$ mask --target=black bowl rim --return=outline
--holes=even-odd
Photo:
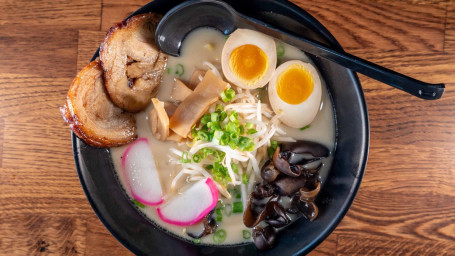
[[[358,192],[366,167],[369,153],[370,135],[369,117],[365,97],[357,74],[351,70],[347,70],[350,77],[355,81],[354,85],[354,89],[358,91],[360,98],[361,111],[364,113],[362,117],[364,124],[365,133],[363,153],[364,157],[359,167],[360,175],[356,177],[356,181],[351,189],[349,196],[342,206],[335,218],[328,224],[326,228],[317,239],[302,248],[298,253],[303,254],[308,253],[318,246],[322,242],[333,232],[347,213],[355,198]],[[84,180],[84,174],[82,170],[78,155],[78,148],[81,141],[72,131],[72,142],[73,156],[75,160],[76,170],[84,192],[90,204],[96,215],[109,232],[124,246],[136,255],[142,255],[143,253],[140,249],[134,246],[113,229],[109,223],[102,215],[98,207],[94,201]],[[320,23],[317,19],[300,7],[293,3],[286,0],[273,0],[278,4],[286,7],[297,15],[305,18],[312,26],[316,27],[321,34],[336,48],[343,50],[342,46],[328,30],[327,28]],[[124,19],[126,20],[135,15],[142,13],[156,2],[161,0],[155,0],[141,7]],[[93,56],[91,60],[92,61],[99,56],[99,47]]]

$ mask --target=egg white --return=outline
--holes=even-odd
[[[294,128],[300,128],[304,127],[312,122],[318,113],[320,106],[322,94],[320,77],[313,65],[297,60],[293,60],[281,64],[275,71],[268,85],[268,92],[269,100],[273,110],[277,114],[281,114],[280,120],[287,125]],[[280,98],[277,92],[276,83],[278,78],[281,74],[284,71],[293,64],[301,65],[310,72],[314,82],[313,90],[309,97],[306,100],[299,104],[288,104]]]

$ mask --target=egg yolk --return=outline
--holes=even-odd
[[[247,85],[253,85],[263,78],[269,67],[268,59],[267,56],[262,49],[254,45],[247,44],[238,47],[233,50],[229,58],[229,66],[231,70],[238,79],[243,83]]]
[[[294,105],[299,104],[306,100],[313,92],[314,84],[313,78],[310,72],[301,65],[293,64],[286,69],[278,76],[276,84],[276,88],[278,96],[285,102]]]

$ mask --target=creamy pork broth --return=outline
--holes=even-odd
[[[170,56],[167,65],[168,69],[158,90],[156,97],[162,101],[171,101],[171,93],[175,77],[187,82],[195,69],[207,70],[209,68],[203,65],[204,60],[212,63],[221,71],[220,57],[227,36],[215,30],[204,28],[196,30],[189,34],[183,43],[180,57],[176,58]],[[178,188],[181,190],[170,193],[171,181],[180,170],[182,166],[172,163],[171,159],[176,157],[168,150],[172,147],[183,151],[188,149],[187,145],[169,141],[159,141],[154,138],[148,123],[148,113],[153,108],[152,103],[146,110],[136,114],[136,120],[138,131],[138,136],[148,138],[160,177],[165,199],[187,188],[188,184],[185,179],[181,179]],[[322,100],[319,112],[309,128],[302,130],[280,125],[286,131],[286,135],[299,140],[307,140],[319,142],[329,148],[332,154],[323,160],[324,165],[320,172],[322,185],[331,166],[335,141],[335,125],[332,104],[325,85],[322,80]],[[224,244],[242,243],[251,241],[251,238],[244,240],[243,231],[250,230],[243,225],[243,213],[233,213],[229,216],[224,215],[222,221],[218,221],[218,229],[225,229],[227,234]],[[183,227],[171,225],[161,221],[156,212],[156,207],[148,206],[144,208],[138,208],[142,213],[162,228],[186,239],[192,240],[185,232],[195,230],[193,233],[198,233],[198,224],[193,227]],[[119,180],[129,197],[132,198],[124,179],[121,162],[121,158],[127,146],[110,149],[113,161]],[[286,54],[278,60],[278,65],[288,60],[302,60],[306,62],[311,62],[307,56],[297,49],[277,41],[277,46],[283,46]],[[202,238],[200,242],[214,245],[212,234]],[[220,193],[220,199],[225,203],[232,203],[233,199],[227,200]],[[180,73],[179,64],[184,67],[184,74],[180,76],[175,71]],[[263,91],[261,95],[267,95]],[[262,100],[267,101],[266,96]]]

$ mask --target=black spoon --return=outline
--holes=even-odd
[[[308,53],[330,60],[354,71],[360,73],[418,97],[424,99],[431,100],[438,99],[443,95],[445,84],[429,84],[404,75],[342,51],[332,49],[318,42],[287,32],[275,28],[262,22],[243,15],[237,12],[230,6],[222,1],[212,0],[193,0],[178,5],[172,9],[166,14],[158,25],[155,35],[157,45],[165,52],[173,56],[179,56],[180,47],[186,35],[193,30],[200,27],[213,27],[221,31],[226,35],[230,34],[237,28],[251,28],[294,46]]]

